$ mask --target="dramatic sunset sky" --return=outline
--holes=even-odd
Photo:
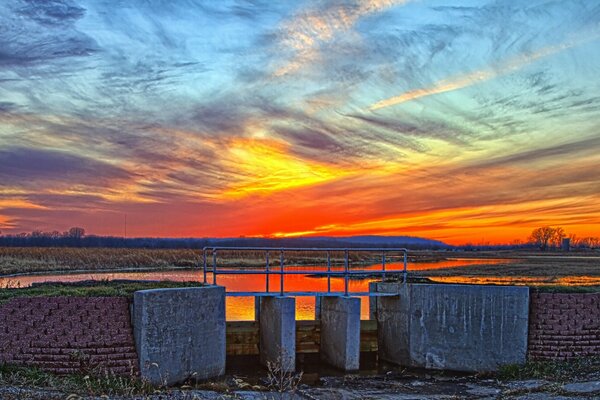
[[[600,236],[600,1],[368,0],[329,1],[45,0],[1,0],[0,5],[0,230],[5,233],[84,226],[88,233],[122,235],[127,214],[127,236],[214,237],[377,234],[422,236],[454,243],[508,242],[525,238],[535,226],[558,225],[579,236]]]

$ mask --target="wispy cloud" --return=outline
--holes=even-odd
[[[323,8],[318,7],[309,9],[301,12],[283,25],[279,34],[280,38],[280,47],[286,51],[291,50],[291,59],[284,61],[283,65],[278,66],[272,74],[277,78],[294,72],[305,67],[319,59],[320,46],[334,39],[336,35],[349,31],[360,19],[371,14],[377,13],[391,7],[407,3],[412,0],[359,0],[346,3],[342,2],[327,6]]]
[[[369,106],[368,109],[372,111],[400,104],[409,101],[432,95],[443,93],[460,89],[481,83],[516,71],[543,58],[551,56],[560,52],[598,39],[600,33],[596,32],[590,35],[587,35],[556,45],[546,47],[531,53],[524,53],[489,68],[474,71],[467,74],[439,81],[430,87],[411,90],[396,96],[381,100]]]

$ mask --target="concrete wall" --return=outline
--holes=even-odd
[[[343,296],[327,296],[321,298],[321,333],[320,342],[321,358],[328,363],[337,368],[347,371],[359,370],[360,342],[360,298],[355,298]]]
[[[207,286],[205,287],[145,290],[134,293],[133,313],[134,335],[140,363],[140,372],[142,377],[157,385],[162,384],[170,385],[182,382],[188,379],[204,379],[225,374],[225,288],[218,286]]]
[[[600,357],[600,293],[531,293],[528,358],[532,360],[558,360],[582,357]]]
[[[281,367],[284,371],[295,371],[296,343],[295,298],[282,296],[266,296],[261,298],[260,303],[259,321],[260,351],[260,360],[263,365],[270,363],[275,363]]]
[[[0,364],[18,365],[35,367],[58,374],[77,373],[113,373],[119,375],[137,375],[138,364],[129,312],[129,299],[122,297],[85,297],[59,296],[57,297],[30,297],[14,298],[0,306]]]
[[[396,297],[380,297],[377,302],[378,333],[380,357],[385,360],[405,366],[464,371],[494,371],[502,364],[524,363],[526,358],[529,306],[529,289],[524,287],[430,284],[399,284],[396,288],[386,288],[400,294]]]

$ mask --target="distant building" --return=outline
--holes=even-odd
[[[561,247],[562,251],[570,251],[570,238],[563,238]]]

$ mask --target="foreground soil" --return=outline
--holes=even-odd
[[[67,399],[73,400],[80,399],[153,399],[157,400],[178,399],[182,400],[205,399],[216,400],[221,399],[260,400],[264,399],[351,400],[386,399],[409,400],[459,399],[514,400],[553,400],[600,399],[600,371],[592,371],[576,380],[561,382],[537,379],[533,380],[502,381],[492,378],[483,378],[475,376],[414,375],[400,374],[367,377],[355,375],[347,375],[343,377],[323,377],[314,385],[301,385],[294,393],[282,393],[263,391],[241,390],[235,387],[244,386],[243,379],[230,377],[227,383],[214,384],[219,390],[210,390],[210,384],[205,384],[206,389],[183,389],[161,390],[153,394],[133,396],[87,396],[49,390],[11,386],[0,387],[0,398],[8,400],[19,399],[46,399],[50,400]]]

